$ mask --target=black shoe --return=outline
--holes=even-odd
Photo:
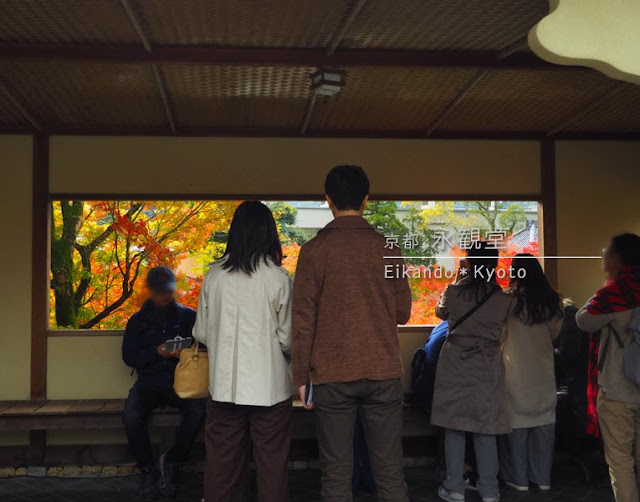
[[[469,471],[463,476],[466,484],[466,490],[477,491],[477,488],[478,474],[473,471]]]
[[[160,456],[159,460],[160,480],[158,484],[158,487],[161,493],[165,497],[175,497],[177,490],[177,484],[179,473],[179,468],[177,465],[167,461],[165,453]]]
[[[155,500],[158,495],[158,490],[156,485],[158,480],[158,474],[157,470],[152,467],[143,467],[141,470],[141,480],[140,495],[143,500]]]

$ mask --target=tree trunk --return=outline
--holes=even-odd
[[[62,217],[62,230],[59,238],[52,237],[51,256],[52,287],[54,291],[56,323],[58,327],[77,328],[77,311],[74,303],[73,266],[73,259],[74,247],[80,225],[82,221],[83,205],[82,201],[60,201]]]

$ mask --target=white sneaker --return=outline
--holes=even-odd
[[[441,485],[438,490],[438,497],[446,501],[451,502],[464,502],[465,498],[464,494],[450,490]]]
[[[551,490],[551,486],[549,485],[537,485],[540,491],[549,491]]]
[[[526,492],[529,490],[529,486],[521,485],[505,480],[504,479],[504,483],[511,488],[517,491],[522,492]]]
[[[498,495],[497,497],[483,498],[482,497],[482,502],[499,502],[500,500],[500,496]]]

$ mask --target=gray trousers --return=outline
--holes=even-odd
[[[551,473],[554,453],[555,423],[532,428],[516,429],[511,433],[501,437],[499,441],[500,451],[500,475],[503,480],[522,486],[528,486],[530,482],[538,485],[551,486]]]
[[[368,447],[373,470],[378,489],[378,501],[383,502],[406,502],[408,498],[402,465],[402,432],[403,416],[402,412],[403,392],[400,378],[382,381],[360,380],[354,382],[314,385],[313,396],[319,447],[319,454],[322,473],[322,502],[352,502],[351,480],[353,472],[353,437],[356,415],[359,411]]]
[[[497,477],[498,471],[498,461],[496,437],[492,435],[473,434],[473,441],[478,472],[477,490],[482,498],[493,498],[499,496],[499,486]],[[463,475],[465,460],[466,432],[449,429],[445,429],[445,453],[447,474],[444,486],[449,490],[464,494],[466,489],[466,485]]]

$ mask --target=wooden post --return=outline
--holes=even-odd
[[[557,256],[558,252],[557,239],[557,218],[556,185],[555,150],[555,140],[550,138],[541,140],[540,164],[541,184],[542,216],[542,230],[543,228],[542,240],[544,256]],[[544,263],[545,272],[549,281],[554,287],[558,286],[558,259],[546,259]]]
[[[44,134],[38,134],[33,136],[32,209],[32,259],[31,296],[31,373],[30,392],[32,400],[41,400],[46,398],[47,353],[47,335],[49,311],[49,207],[48,203],[49,181],[49,137]]]

